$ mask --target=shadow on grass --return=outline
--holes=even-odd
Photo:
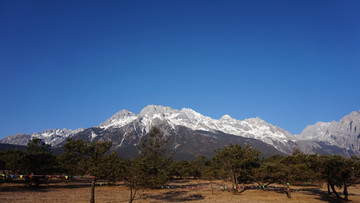
[[[149,196],[149,198],[157,200],[165,200],[168,202],[179,202],[192,201],[201,200],[205,198],[203,195],[199,194],[195,194],[187,195],[188,192],[186,191],[170,191],[165,193],[157,195],[153,195]]]
[[[317,188],[302,188],[300,189],[291,189],[291,193],[294,193],[301,192],[305,194],[310,195],[316,196],[315,199],[326,202],[335,203],[340,203],[351,202],[351,194],[349,194],[349,201],[346,201],[337,199],[335,195],[331,194],[329,196],[328,192]],[[269,191],[274,191],[278,193],[286,195],[286,188],[282,188],[280,187],[272,189],[266,189]]]
[[[323,201],[335,203],[339,203],[352,202],[351,200],[351,196],[356,196],[356,194],[349,194],[349,201],[340,200],[336,198],[336,196],[332,193],[329,195],[327,191],[322,190],[315,188],[304,188],[300,189],[293,190],[295,191],[301,191],[306,193],[306,194],[318,196],[316,199]]]
[[[37,187],[33,186],[26,185],[23,183],[2,184],[0,184],[0,191],[3,192],[25,192],[29,191],[44,192],[50,192],[54,189],[67,189],[86,188],[90,188],[92,184],[87,181],[79,181],[77,182],[50,182],[44,183]]]
[[[209,187],[210,183],[199,183],[183,184],[179,184],[179,182],[172,182],[176,184],[166,185],[164,185],[160,188],[152,188],[155,189],[171,189],[169,188],[174,189],[178,188],[185,189],[193,189],[191,190],[198,189],[202,189],[205,185],[205,187]]]

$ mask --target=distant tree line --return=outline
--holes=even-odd
[[[25,151],[15,150],[5,150],[0,153],[0,169],[5,175],[1,181],[10,181],[9,174],[33,174],[33,177],[26,176],[25,183],[34,186],[38,186],[47,181],[48,177],[35,175],[54,174],[68,174],[69,179],[81,175],[89,175],[106,180],[111,184],[122,180],[130,190],[129,202],[133,201],[138,190],[142,188],[156,188],[167,183],[170,179],[199,178],[209,180],[222,179],[231,180],[233,193],[239,192],[239,184],[256,183],[260,186],[265,186],[275,183],[284,184],[298,182],[305,184],[317,184],[326,183],[329,194],[333,193],[337,198],[347,200],[349,195],[348,190],[349,186],[360,183],[360,159],[356,157],[346,158],[335,155],[331,156],[312,154],[303,154],[298,150],[294,150],[293,154],[288,156],[277,155],[267,158],[262,158],[259,151],[250,147],[230,144],[218,150],[212,160],[201,156],[191,161],[184,160],[176,161],[172,160],[172,154],[167,151],[166,145],[168,138],[155,126],[147,136],[142,139],[138,148],[140,152],[138,157],[133,159],[121,159],[114,151],[110,151],[111,142],[98,141],[94,142],[68,138],[63,147],[66,152],[56,157],[51,151],[51,147],[39,139],[34,139],[29,142]],[[336,189],[338,188],[343,190],[341,196]]]

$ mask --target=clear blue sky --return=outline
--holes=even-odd
[[[217,119],[226,113],[239,120],[252,117],[259,117],[292,133],[300,133],[303,128],[318,121],[338,120],[350,112],[360,109],[360,1],[303,0],[295,1],[208,1],[193,0],[169,1],[148,0],[138,1],[84,1],[74,0],[62,1],[1,0],[0,8],[0,138],[21,132],[30,133],[56,128],[86,128],[97,125],[124,108],[137,114],[147,105],[152,104],[168,106],[178,109],[185,107],[190,108],[200,113]]]

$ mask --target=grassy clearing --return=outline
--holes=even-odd
[[[225,190],[215,189],[213,195],[208,181],[189,181],[173,182],[169,184],[172,188],[139,190],[135,202],[220,202],[271,202],[275,203],[284,202],[304,203],[311,202],[340,202],[332,195],[329,196],[325,187],[306,186],[292,186],[292,198],[288,199],[283,189],[279,187],[266,190],[246,190],[240,193],[234,194]],[[79,181],[74,183],[54,182],[42,185],[38,189],[26,187],[22,184],[6,183],[0,185],[0,202],[33,203],[43,202],[46,203],[62,202],[87,203],[90,201],[90,181]],[[95,198],[97,203],[128,202],[129,195],[129,191],[125,186],[121,184],[114,186],[99,186],[98,182],[96,189]],[[349,188],[350,196],[349,195],[350,202],[360,202],[360,186]],[[216,181],[214,185],[218,188],[225,185],[230,186],[229,182]],[[177,189],[173,189],[175,185]]]

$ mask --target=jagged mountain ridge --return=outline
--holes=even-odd
[[[64,131],[69,133],[58,134],[58,129],[52,130],[47,130],[41,133],[35,133],[31,135],[19,134],[1,140],[2,143],[10,143],[24,145],[31,139],[36,138],[44,139],[46,143],[51,144],[56,147],[61,146],[67,137],[79,138],[90,141],[97,140],[105,140],[113,142],[113,149],[119,152],[130,156],[137,153],[136,145],[139,144],[142,137],[146,136],[152,126],[160,126],[162,131],[169,137],[170,135],[169,148],[176,153],[176,157],[192,157],[200,155],[212,155],[216,149],[231,143],[244,145],[249,144],[264,152],[262,154],[269,154],[290,153],[292,150],[287,143],[294,138],[290,133],[282,129],[267,123],[259,118],[252,118],[241,121],[231,118],[228,114],[218,120],[202,115],[190,109],[185,108],[181,110],[178,110],[163,106],[150,105],[146,107],[137,115],[126,110],[122,110],[109,118],[98,126],[86,129],[77,129],[75,135],[72,130]]]
[[[167,146],[170,151],[174,153],[174,158],[178,160],[185,159],[193,159],[201,155],[211,158],[215,154],[215,150],[227,145],[231,143],[235,144],[239,144],[243,146],[248,145],[253,147],[261,151],[263,156],[270,156],[276,154],[284,154],[276,149],[272,146],[256,139],[242,137],[223,133],[218,131],[214,132],[198,130],[193,130],[184,126],[176,126],[173,128],[167,121],[156,118],[153,122],[169,139]],[[136,120],[120,128],[106,128],[95,127],[87,129],[79,133],[74,136],[75,139],[79,138],[85,140],[90,140],[95,141],[99,140],[106,141],[112,141],[113,145],[112,149],[116,151],[120,155],[125,158],[133,157],[139,153],[137,147],[141,142],[141,138],[148,136],[140,121]]]
[[[170,136],[170,140],[175,139],[168,145],[171,149],[180,153],[184,157],[189,156],[196,151],[211,155],[215,146],[224,146],[231,139],[233,143],[244,144],[245,142],[250,143],[248,139],[252,140],[252,144],[264,147],[260,142],[266,145],[266,150],[274,152],[273,148],[286,154],[290,154],[296,147],[306,153],[333,154],[339,154],[344,156],[359,155],[359,146],[360,112],[353,112],[338,122],[333,121],[329,123],[321,122],[308,127],[299,135],[293,135],[285,130],[270,124],[259,118],[251,118],[243,120],[237,120],[226,114],[219,119],[213,119],[196,112],[191,109],[185,108],[178,110],[163,106],[150,105],[142,109],[138,115],[123,109],[99,125],[91,128],[72,130],[62,129],[46,130],[41,133],[36,133],[29,135],[21,133],[1,139],[0,143],[4,143],[22,145],[26,145],[29,140],[35,138],[43,139],[45,142],[54,146],[61,146],[67,137],[73,137],[88,140],[107,140],[113,142],[113,148],[125,154],[136,154],[137,150],[135,146],[139,143],[142,137],[146,136],[152,126],[161,126],[161,130],[167,135]],[[192,143],[197,143],[202,146],[206,146],[212,152],[204,152],[204,149],[199,149]],[[177,143],[176,140],[183,140],[183,143]],[[192,152],[188,154],[185,149]],[[191,150],[188,146],[193,146]],[[185,132],[190,135],[184,135]],[[214,142],[214,145],[209,142]]]
[[[162,106],[150,105],[146,107],[137,115],[131,112],[124,110],[121,111],[116,114],[97,127],[105,129],[112,128],[120,128],[134,121],[139,122],[142,134],[149,132],[150,127],[154,125],[154,120],[156,119],[167,122],[173,129],[177,126],[183,126],[195,130],[199,130],[211,132],[222,132],[228,134],[244,137],[257,139],[273,146],[284,153],[288,153],[292,151],[289,147],[288,142],[297,140],[292,134],[278,127],[272,125],[259,118],[250,118],[242,121],[231,118],[229,115],[225,115],[218,120],[202,115],[196,112],[191,109],[185,108],[178,110]]]
[[[338,122],[334,121],[330,122],[319,122],[313,125],[307,126],[298,136],[300,140],[304,140],[318,142],[322,142],[328,145],[336,146],[352,152],[358,156],[360,156],[360,111],[355,111],[345,116]]]
[[[81,128],[75,130],[69,129],[63,128],[65,129],[47,129],[42,132],[38,132],[31,134],[20,133],[10,136],[3,138],[0,142],[1,143],[19,145],[27,145],[28,141],[37,138],[44,140],[45,143],[50,145],[55,146],[63,142],[66,138],[71,137],[77,133],[82,131],[85,129]]]

